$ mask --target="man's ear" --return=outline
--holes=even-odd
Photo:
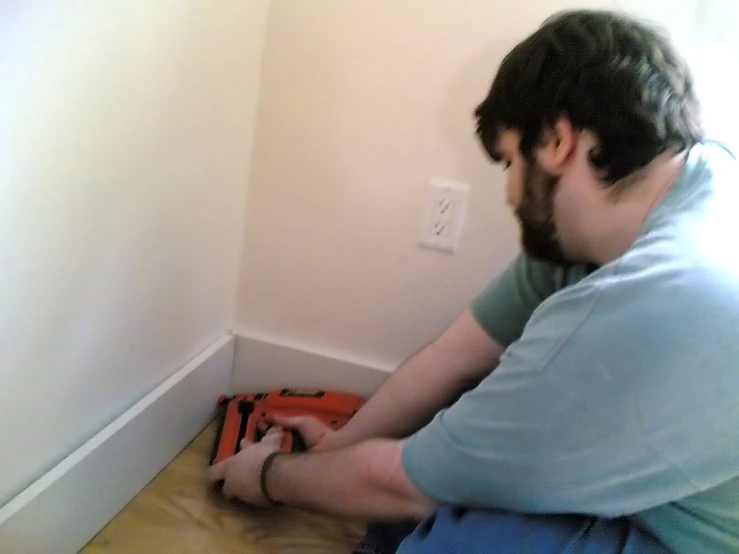
[[[540,165],[549,173],[555,175],[560,175],[568,164],[574,154],[578,135],[570,120],[563,116],[557,120],[554,126],[544,132],[540,145],[537,149],[537,158]]]

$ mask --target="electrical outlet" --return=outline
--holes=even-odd
[[[426,200],[420,244],[426,247],[448,252],[456,252],[466,213],[469,185],[438,178],[432,178],[429,183]]]

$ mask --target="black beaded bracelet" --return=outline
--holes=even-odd
[[[263,497],[273,506],[282,506],[282,503],[272,498],[268,491],[267,484],[268,472],[276,457],[284,453],[281,451],[277,451],[269,455],[264,461],[261,469],[260,478],[260,486]]]

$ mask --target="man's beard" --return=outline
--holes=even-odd
[[[560,244],[554,218],[554,199],[559,181],[557,177],[548,173],[534,160],[528,160],[524,177],[522,202],[516,212],[521,228],[521,242],[523,250],[529,255],[534,258],[560,265],[571,265],[573,262],[567,258]]]

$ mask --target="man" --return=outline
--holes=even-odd
[[[507,171],[507,199],[521,223],[523,253],[437,340],[406,361],[344,429],[332,433],[314,420],[276,420],[279,426],[299,429],[313,449],[305,455],[275,454],[281,430],[212,469],[211,479],[224,481],[224,493],[261,506],[276,501],[328,512],[385,521],[422,520],[398,552],[586,552],[739,552],[739,255],[733,243],[739,232],[739,170],[733,157],[721,147],[703,140],[698,107],[689,72],[666,39],[643,24],[617,13],[573,10],[552,17],[504,59],[487,98],[476,110],[479,136],[488,154]]]

